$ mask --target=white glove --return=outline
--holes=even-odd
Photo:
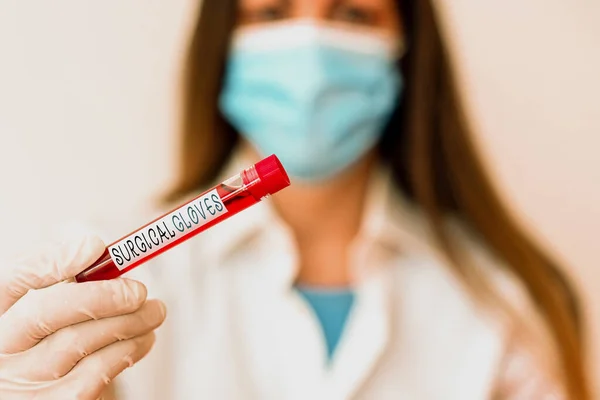
[[[109,382],[125,369],[143,358],[150,350],[154,342],[154,329],[161,325],[165,317],[165,306],[157,300],[146,301],[147,292],[144,285],[136,281],[125,279],[95,282],[75,283],[71,278],[98,259],[106,247],[97,237],[85,237],[77,241],[48,248],[36,255],[7,265],[0,265],[0,400],[36,399],[41,400],[66,400],[77,399],[94,400],[100,397]]]

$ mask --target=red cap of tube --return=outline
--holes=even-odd
[[[259,190],[260,191],[259,196],[262,197],[268,194],[272,195],[290,185],[290,180],[283,166],[279,160],[275,155],[271,155],[255,164],[255,169],[257,174],[260,179]]]

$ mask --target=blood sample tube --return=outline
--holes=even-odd
[[[263,199],[289,186],[290,182],[286,172],[276,156],[271,155],[207,191],[190,201],[176,208],[108,246],[102,256],[88,268],[76,276],[75,281],[80,282],[113,279],[144,263],[169,249],[249,207],[259,202]]]

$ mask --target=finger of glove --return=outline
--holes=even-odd
[[[59,380],[60,395],[64,394],[63,399],[96,399],[101,396],[104,390],[112,380],[127,368],[132,366],[148,354],[155,341],[155,335],[153,331],[148,334],[131,339],[114,343],[84,358],[65,376]]]
[[[7,364],[14,376],[25,377],[29,381],[35,381],[56,380],[67,374],[83,358],[99,350],[116,342],[144,335],[159,327],[165,319],[166,311],[163,303],[158,300],[150,300],[135,312],[130,314],[98,320],[88,321],[61,329],[43,340],[37,345],[23,353],[20,353],[18,358],[13,358],[10,365]]]
[[[76,240],[57,245],[48,246],[39,250],[35,253],[5,266],[0,266],[0,315],[2,315],[30,290],[44,288],[73,277],[97,260],[104,253],[105,245],[101,239],[95,236],[85,236]]]
[[[31,348],[44,338],[65,327],[83,322],[132,313],[143,305],[145,301],[147,293],[145,286],[139,282],[121,278],[112,280],[80,283],[65,283],[38,290],[32,291],[0,317],[0,353],[9,354],[20,352]]]

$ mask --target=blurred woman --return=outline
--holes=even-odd
[[[292,179],[292,186],[259,205],[219,225],[130,274],[146,284],[150,294],[165,301],[170,314],[149,357],[115,381],[118,399],[492,399],[588,399],[575,294],[553,261],[525,235],[500,202],[478,158],[453,79],[452,65],[431,4],[424,0],[203,0],[187,58],[180,175],[169,201],[180,201],[271,153],[278,154]]]

